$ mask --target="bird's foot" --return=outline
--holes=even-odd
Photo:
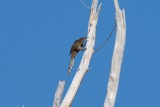
[[[84,48],[80,51],[84,51],[88,49],[87,48]]]

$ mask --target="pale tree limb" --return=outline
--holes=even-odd
[[[24,105],[21,106],[24,107]],[[17,105],[16,107],[18,107]]]
[[[90,18],[88,26],[88,37],[89,37],[87,42],[86,45],[87,50],[85,51],[80,64],[78,69],[68,90],[64,98],[60,107],[70,107],[77,92],[82,80],[86,73],[88,69],[91,57],[92,56],[95,43],[96,31],[96,27],[98,19],[99,11],[100,13],[101,4],[98,6],[98,0],[92,0],[92,4],[91,9]],[[96,8],[98,7],[98,9]]]
[[[65,81],[59,81],[59,82],[55,95],[53,105],[53,107],[60,107],[60,105],[62,97],[63,91],[64,91]]]
[[[125,15],[125,11],[123,10],[121,11],[119,7],[118,1],[116,0],[114,0],[115,7],[116,11],[116,16],[117,28],[115,44],[114,48],[114,52],[113,52],[111,68],[110,75],[108,83],[107,95],[105,99],[104,106],[105,107],[114,107],[116,97],[119,81],[121,66],[124,52],[126,37],[126,26]]]

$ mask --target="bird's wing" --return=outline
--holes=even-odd
[[[76,48],[75,50],[76,46],[78,40],[76,40],[73,44],[70,50],[69,56],[74,50],[75,52]]]

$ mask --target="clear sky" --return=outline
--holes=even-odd
[[[76,39],[87,35],[87,30],[90,11],[78,0],[62,0],[64,1],[56,0],[1,0],[0,3],[0,107],[22,107],[23,104],[26,107],[52,107],[53,99],[59,80],[66,80],[65,94],[74,76],[81,59],[83,52],[80,52],[75,59],[75,66],[71,73],[70,77],[67,77],[67,71],[70,59],[69,52],[71,46]],[[120,7],[125,8],[126,14],[127,31],[126,46],[121,72],[120,82],[115,107],[160,107],[159,98],[160,100],[160,56],[159,58],[160,52],[160,36],[158,36],[160,32],[159,28],[160,24],[160,11],[159,0],[119,0]],[[74,107],[103,107],[104,100],[106,95],[106,91],[110,68],[111,60],[113,51],[115,36],[115,32],[105,47],[93,55],[90,64],[91,69],[84,78],[72,105]],[[97,33],[95,49],[102,44],[112,29],[114,24],[115,8],[114,10],[113,0],[100,0],[103,4],[101,10],[97,27]],[[91,0],[83,0],[89,7],[91,4]]]

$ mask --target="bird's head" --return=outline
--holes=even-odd
[[[87,38],[89,37],[82,37],[78,40],[82,42],[87,41]]]

